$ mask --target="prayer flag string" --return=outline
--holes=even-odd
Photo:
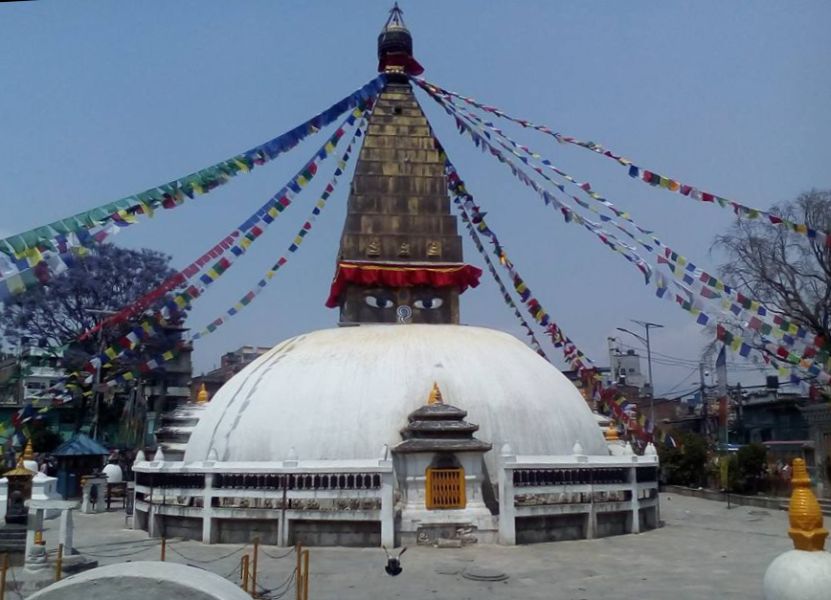
[[[699,293],[706,298],[720,298],[725,294],[731,297],[734,302],[723,299],[721,303],[723,309],[735,315],[740,315],[754,323],[759,323],[761,319],[769,323],[769,327],[788,347],[801,347],[805,359],[819,353],[819,361],[827,363],[826,370],[831,369],[831,356],[822,347],[826,342],[822,337],[788,322],[760,303],[746,297],[710,274],[699,269],[687,259],[664,244],[649,230],[643,228],[636,223],[630,214],[618,209],[607,199],[596,192],[588,182],[580,182],[552,163],[527,147],[517,143],[492,124],[484,121],[475,114],[456,106],[451,97],[437,98],[433,89],[424,89],[459,121],[461,115],[473,123],[479,133],[490,140],[491,136],[482,128],[486,128],[496,136],[496,143],[515,156],[563,193],[570,196],[579,205],[597,214],[601,221],[611,224],[656,256],[658,264],[666,264],[674,276],[688,284],[692,283],[693,276],[704,286]],[[537,160],[589,196],[602,204],[617,216],[624,218],[642,233],[649,234],[651,241],[643,240],[628,230],[626,226],[602,214],[591,205],[568,193],[563,185],[547,176],[540,167],[530,162],[526,156]],[[663,249],[663,255],[657,252],[656,246]],[[752,310],[754,314],[748,314],[747,310]]]
[[[262,234],[279,215],[292,204],[292,198],[301,192],[316,175],[319,163],[331,155],[345,134],[344,128],[353,125],[366,107],[362,106],[354,109],[327,141],[322,145],[305,166],[300,169],[292,179],[241,225],[190,265],[172,276],[160,285],[117,313],[103,320],[82,335],[81,339],[88,338],[103,327],[125,321],[148,308],[174,289],[187,286],[184,290],[165,302],[167,309],[184,309],[210,285],[232,266]],[[207,269],[213,260],[217,260]]]
[[[138,215],[152,216],[157,208],[172,209],[182,204],[185,200],[208,192],[226,183],[240,173],[246,173],[290,150],[305,138],[331,123],[345,112],[375,98],[385,84],[387,78],[383,74],[297,127],[249,150],[209,167],[167,183],[75,215],[0,240],[0,302],[4,298],[46,281],[52,275],[50,266],[71,248],[94,242],[94,232],[110,222],[122,228],[136,222]],[[24,276],[24,272],[38,267],[41,272]]]
[[[533,295],[531,290],[522,278],[507,255],[496,234],[488,226],[484,219],[485,215],[475,203],[453,165],[441,147],[440,149],[445,161],[445,173],[454,202],[464,219],[474,226],[478,234],[486,237],[493,244],[493,252],[510,277],[516,292],[529,313],[539,325],[545,329],[555,347],[562,349],[564,359],[578,372],[594,368],[593,364],[583,352],[566,336],[537,299]]]
[[[420,78],[410,77],[420,86],[429,86],[442,93],[456,98],[483,111],[518,124],[524,128],[536,130],[552,137],[561,143],[576,145],[611,159],[626,168],[631,177],[661,188],[705,203],[716,204],[723,208],[731,208],[736,215],[750,219],[764,218],[769,224],[785,228],[794,233],[806,236],[822,246],[831,248],[831,233],[812,228],[803,223],[793,222],[778,214],[748,206],[710,192],[703,191],[696,187],[659,174],[655,171],[639,167],[631,160],[618,155],[594,142],[582,140],[556,132],[546,126],[535,124],[527,120],[516,118],[494,107],[483,104],[472,98],[447,90]]]
[[[338,164],[330,181],[319,198],[309,216],[303,224],[284,255],[270,268],[256,286],[243,295],[235,304],[218,317],[192,336],[191,341],[196,341],[214,332],[222,325],[248,305],[262,292],[277,273],[288,261],[288,256],[297,251],[310,231],[317,218],[326,206],[327,202],[337,185],[340,177],[344,172],[352,153],[353,147],[358,139],[362,137],[365,124],[366,113],[364,113],[362,119]]]

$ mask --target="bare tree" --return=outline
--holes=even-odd
[[[773,227],[764,220],[739,217],[727,232],[715,238],[714,247],[725,252],[727,260],[719,269],[723,277],[749,296],[763,303],[768,309],[824,338],[826,345],[831,341],[831,248],[825,240],[797,233],[786,227]],[[795,199],[772,207],[771,211],[795,223],[801,223],[818,232],[831,232],[831,190],[813,190],[802,194]]]

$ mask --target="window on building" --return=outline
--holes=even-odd
[[[427,509],[457,509],[466,507],[464,468],[427,468],[426,473],[426,499],[425,503]]]

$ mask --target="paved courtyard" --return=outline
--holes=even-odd
[[[663,528],[638,535],[628,535],[601,539],[510,547],[476,545],[460,549],[410,548],[402,558],[403,574],[392,578],[382,570],[386,559],[381,549],[311,548],[310,599],[416,598],[421,599],[546,599],[579,600],[612,599],[696,600],[714,597],[722,599],[761,599],[761,582],[766,567],[776,555],[793,547],[787,535],[787,513],[748,507],[726,508],[726,504],[665,493],[662,497]],[[160,541],[147,539],[145,533],[124,529],[124,514],[114,512],[101,515],[76,515],[75,544],[81,552],[95,557],[102,564],[140,560],[159,560]],[[238,581],[238,568],[243,549],[240,545],[209,545],[172,539],[168,544],[167,560],[194,565]],[[292,550],[267,546],[260,555],[259,583],[276,595],[288,590],[286,597],[294,597],[290,577],[295,564]],[[501,571],[509,577],[503,582],[473,581],[463,577],[461,572],[472,567]],[[47,548],[57,537],[58,520],[47,522]]]

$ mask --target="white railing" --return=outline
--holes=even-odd
[[[160,517],[202,518],[202,542],[213,543],[215,519],[272,519],[277,521],[279,545],[288,545],[290,524],[292,520],[351,521],[378,521],[381,525],[381,544],[394,545],[393,470],[391,460],[285,461],[265,462],[176,462],[160,460],[136,462],[133,467],[136,477],[134,506],[136,511],[145,513],[148,533],[152,536],[159,535]]]
[[[628,533],[639,533],[641,508],[654,511],[654,523],[657,527],[659,517],[658,482],[658,459],[656,455],[593,456],[577,455],[563,456],[517,456],[506,446],[502,451],[499,472],[499,543],[514,545],[517,540],[517,519],[532,517],[554,517],[562,515],[582,515],[584,519],[583,530],[587,539],[598,536],[598,513],[625,513]]]

